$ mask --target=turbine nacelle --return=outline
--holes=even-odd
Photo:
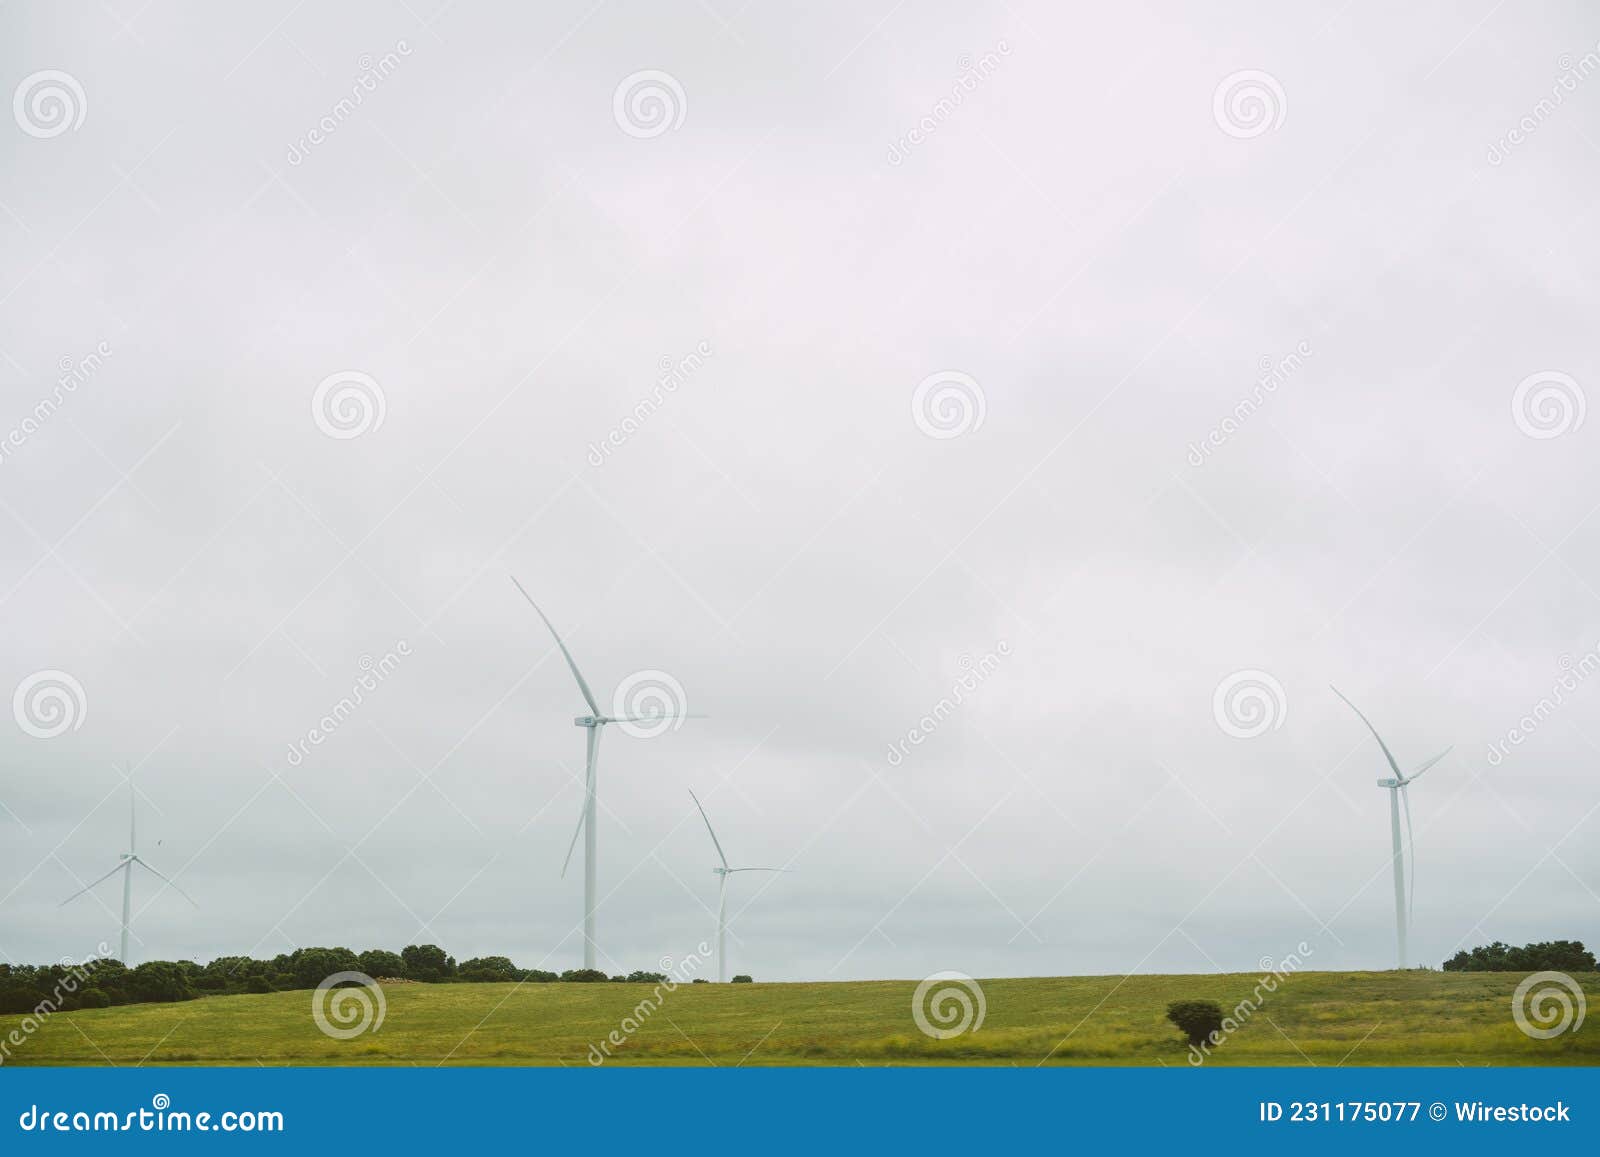
[[[577,716],[573,721],[575,726],[590,728],[616,723],[656,723],[675,719],[702,718],[706,716],[694,714],[673,712],[675,713],[654,713],[617,717],[601,715]]]
[[[1393,789],[1403,786],[1403,781],[1391,778],[1386,778],[1376,780],[1377,786]]]

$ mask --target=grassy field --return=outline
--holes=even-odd
[[[982,980],[988,1011],[981,1029],[939,1041],[920,1033],[910,1013],[915,981],[681,986],[668,994],[606,1063],[691,1065],[928,1064],[1187,1065],[1187,1046],[1163,1014],[1173,999],[1210,999],[1229,1010],[1249,996],[1259,977],[1253,974]],[[312,1022],[310,991],[205,998],[185,1003],[56,1013],[11,1051],[11,1064],[349,1064],[586,1065],[593,1045],[602,1042],[652,991],[648,984],[408,984],[386,987],[387,1015],[380,1029],[346,1041],[327,1038]],[[1228,1065],[1600,1065],[1600,1022],[1546,1041],[1527,1038],[1511,1019],[1511,997],[1520,973],[1302,973],[1288,977],[1206,1063]],[[1600,973],[1579,978],[1600,1016]],[[20,1017],[0,1017],[0,1039],[22,1024]]]

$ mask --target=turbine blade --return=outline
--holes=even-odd
[[[577,840],[583,829],[587,814],[587,794],[584,803],[580,810],[579,818],[561,869],[561,878],[564,878],[570,864]]]
[[[1392,754],[1371,722],[1354,704],[1335,687],[1330,684],[1331,688],[1337,696],[1347,703],[1366,725],[1376,739],[1397,779],[1404,780],[1404,776],[1401,772]]]
[[[87,892],[125,867],[125,861],[78,890],[61,902],[59,906],[64,906],[72,900]]]
[[[1404,782],[1408,783],[1416,779],[1447,756],[1453,749],[1453,745],[1425,762],[1414,771]]]
[[[706,813],[695,793],[691,789],[690,794],[696,805],[709,832],[725,870],[728,868],[728,861]]]
[[[179,887],[174,881],[139,857],[135,856],[133,861],[161,879],[170,887],[198,909],[200,907],[197,902]]]
[[[589,808],[589,801],[593,794],[595,785],[595,769],[600,736],[600,728],[591,726],[587,731],[586,767],[584,800],[580,810],[579,818],[562,867],[561,878],[564,878],[575,850],[579,834],[583,831]]]
[[[515,577],[511,576],[513,583],[538,614],[552,634],[579,686],[581,693],[595,716],[602,713],[587,683],[578,668],[574,659],[551,622],[538,605]]]
[[[129,849],[130,855],[136,851],[136,791],[133,782],[131,770],[128,777],[128,783],[130,790],[130,832]]]
[[[666,719],[701,719],[710,717],[702,713],[689,713],[666,712],[658,713],[607,718],[612,722],[633,722],[654,721]]]
[[[741,867],[743,868],[728,869],[729,873],[736,872],[759,871],[782,873],[786,873],[793,872],[793,869],[773,867]]]

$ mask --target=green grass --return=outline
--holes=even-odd
[[[982,980],[988,1013],[980,1030],[937,1041],[920,1033],[910,1014],[915,981],[679,986],[612,1055],[611,1064],[1004,1064],[1187,1065],[1187,1047],[1164,1014],[1171,999],[1210,999],[1229,1010],[1251,995],[1257,974],[1039,978]],[[381,1029],[344,1042],[328,1038],[312,1023],[310,991],[205,998],[185,1003],[56,1013],[10,1052],[11,1064],[367,1064],[586,1065],[591,1045],[601,1043],[653,990],[646,984],[405,984],[386,988],[387,1014]],[[1600,1022],[1543,1042],[1523,1035],[1511,1017],[1511,995],[1522,974],[1417,972],[1303,973],[1289,976],[1206,1063],[1226,1065],[1541,1065],[1600,1064]],[[1600,973],[1579,977],[1600,1018]],[[23,1022],[21,1017],[0,1017],[0,1041]]]

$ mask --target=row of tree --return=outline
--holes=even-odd
[[[204,965],[191,961],[149,961],[130,969],[114,959],[96,959],[80,964],[33,966],[0,964],[0,1014],[28,1013],[43,1006],[51,1011],[136,1003],[181,1001],[203,996],[315,988],[329,977],[342,972],[362,973],[372,978],[433,983],[462,982],[596,982],[661,983],[665,974],[641,970],[612,976],[590,968],[561,972],[519,968],[506,956],[477,957],[458,963],[438,945],[408,945],[400,953],[379,949],[358,953],[345,948],[307,947],[266,960],[242,956],[221,956]]]
[[[1461,951],[1441,965],[1445,971],[1498,971],[1521,972],[1548,971],[1577,972],[1597,970],[1596,956],[1579,941],[1561,940],[1536,943],[1516,947],[1497,941],[1488,945]]]

